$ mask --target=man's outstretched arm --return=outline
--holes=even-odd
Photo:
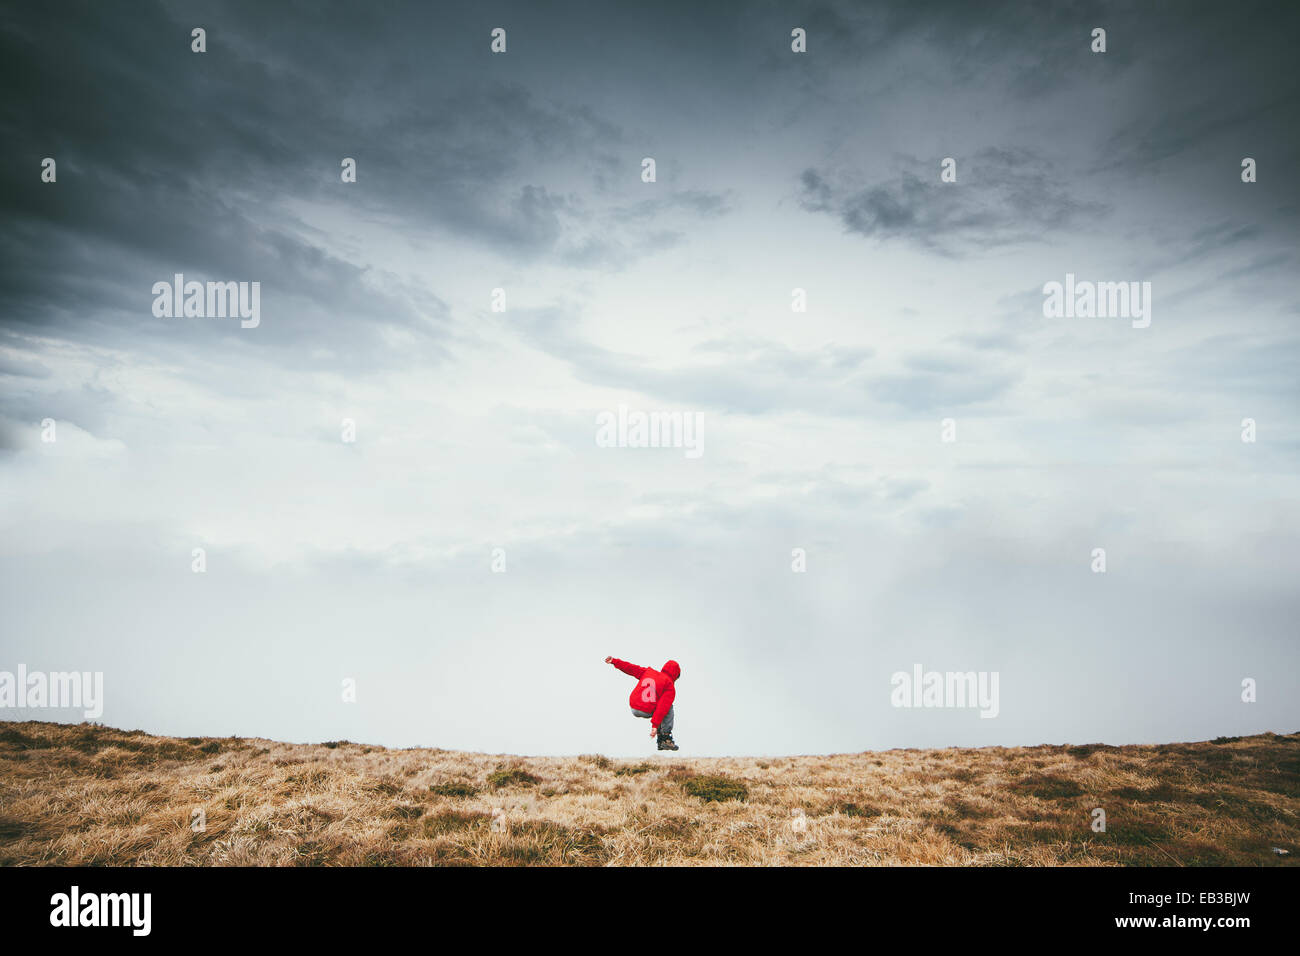
[[[611,664],[623,672],[639,680],[643,675],[647,668],[636,665],[612,657],[606,656],[605,662]]]
[[[669,687],[659,698],[651,719],[652,732],[657,733],[662,722],[671,708],[675,697],[675,688]]]

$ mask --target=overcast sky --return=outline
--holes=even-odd
[[[1300,390],[1298,8],[1292,4],[464,4],[139,3],[9,4],[0,29],[0,670],[103,671],[105,724],[162,733],[354,741],[519,753],[638,753],[653,746],[626,708],[632,681],[601,662],[607,654],[654,666],[680,661],[676,738],[686,755],[832,752],[953,745],[1171,741],[1300,729]],[[1000,713],[891,707],[891,675],[915,666],[999,674]],[[1042,288],[1072,272],[1079,280],[1151,282],[1150,326],[1119,318],[1044,318]],[[261,282],[261,322],[153,315],[154,283],[186,279]],[[699,415],[703,451],[597,446],[596,416],[620,408]],[[76,712],[27,710],[0,716],[75,721]],[[807,53],[791,52],[793,28],[807,30]],[[356,159],[357,182],[341,182],[342,158]],[[191,52],[192,28],[206,29],[206,53]],[[1106,29],[1106,53],[1091,52],[1093,28]],[[1243,679],[1258,681],[1258,701],[1241,701]]]

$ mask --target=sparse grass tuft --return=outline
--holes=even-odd
[[[476,827],[486,827],[491,819],[490,814],[458,811],[446,811],[426,817],[421,821],[421,828],[425,836],[434,836],[466,830]]]
[[[509,838],[502,847],[504,862],[514,865],[600,865],[607,861],[611,855],[598,828],[588,827],[571,827],[545,820],[527,820],[509,828]]]

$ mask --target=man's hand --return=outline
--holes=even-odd
[[[612,664],[613,660],[612,656],[607,656],[604,660],[604,662],[608,664]]]
[[[658,729],[652,726],[650,734],[652,738],[658,736]]]

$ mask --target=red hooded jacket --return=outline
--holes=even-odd
[[[677,662],[672,660],[667,661],[660,670],[639,666],[614,658],[611,663],[620,670],[639,681],[629,698],[630,707],[635,710],[652,712],[651,725],[657,729],[673,704],[675,696],[675,681],[679,678],[681,670]]]

